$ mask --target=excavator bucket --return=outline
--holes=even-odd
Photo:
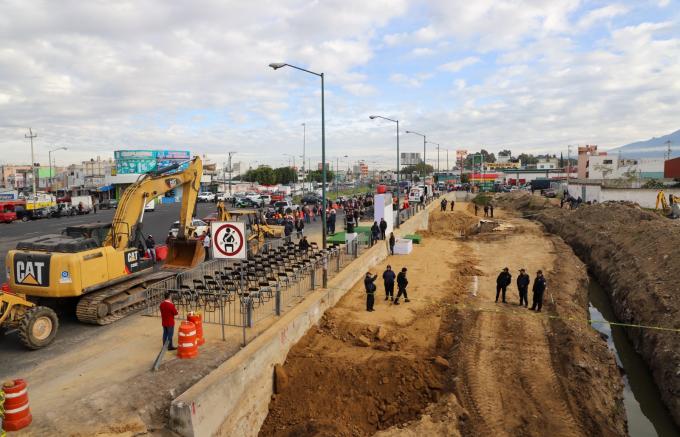
[[[168,246],[168,253],[164,268],[173,269],[187,269],[195,266],[204,260],[205,256],[205,252],[201,241],[196,239],[171,239]]]

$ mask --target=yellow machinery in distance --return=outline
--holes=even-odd
[[[249,233],[248,238],[248,243],[249,253],[254,254],[258,252],[263,246],[267,238],[279,238],[283,237],[283,227],[279,226],[266,224],[266,220],[263,213],[257,210],[251,209],[245,209],[227,210],[223,202],[221,200],[217,205],[217,221],[236,221],[245,223],[247,229]]]
[[[197,239],[189,238],[192,233],[191,222],[202,175],[202,160],[196,156],[185,170],[177,171],[180,163],[143,175],[123,193],[112,223],[99,223],[67,227],[61,235],[44,235],[19,242],[16,249],[8,252],[6,259],[10,290],[37,299],[79,298],[76,308],[77,318],[83,322],[104,325],[119,319],[145,305],[145,288],[152,283],[174,275],[179,270],[193,267],[204,259],[204,249]],[[154,271],[153,262],[140,256],[145,247],[142,226],[144,207],[149,201],[171,190],[182,188],[182,201],[180,213],[180,226],[177,238],[170,241],[167,260],[162,270]]]
[[[680,197],[673,194],[668,194],[668,201],[666,201],[666,197],[664,191],[660,190],[657,194],[656,203],[655,209],[658,210],[660,205],[665,213],[670,211],[670,218],[680,218]]]

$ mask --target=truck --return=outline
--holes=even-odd
[[[532,191],[536,191],[545,190],[551,188],[551,180],[549,179],[535,179],[531,181],[530,182],[531,189]]]
[[[415,187],[410,188],[408,197],[409,203],[416,203],[421,201],[421,197],[425,197],[425,187],[423,186],[415,186]]]
[[[21,200],[15,200],[1,201],[0,199],[0,223],[11,223],[18,219],[17,212],[17,206],[21,210],[25,210],[25,201]]]
[[[72,206],[78,211],[78,214],[88,214],[93,208],[93,204],[91,196],[88,195],[84,196],[71,196],[71,202]],[[82,204],[82,209],[81,207]]]

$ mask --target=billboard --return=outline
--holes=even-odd
[[[422,161],[420,153],[414,153],[402,152],[400,155],[400,161],[401,165],[407,166],[414,165],[421,163]]]
[[[179,161],[187,161],[191,159],[191,155],[189,151],[160,150],[119,150],[114,152],[114,156],[116,163],[116,174],[140,174],[145,173],[174,164]],[[189,165],[187,163],[180,166],[180,170],[184,169]]]

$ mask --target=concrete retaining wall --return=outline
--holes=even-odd
[[[311,327],[316,324],[327,309],[335,305],[354,284],[363,279],[366,271],[384,260],[388,252],[385,244],[376,244],[351,263],[329,282],[329,288],[313,292],[235,355],[182,394],[171,403],[169,427],[183,436],[201,437],[208,436],[256,436],[267,415],[270,398],[273,393],[273,368],[275,364],[284,362],[289,351]],[[403,235],[428,228],[429,211],[438,206],[438,202],[434,202],[403,224],[394,234]]]

